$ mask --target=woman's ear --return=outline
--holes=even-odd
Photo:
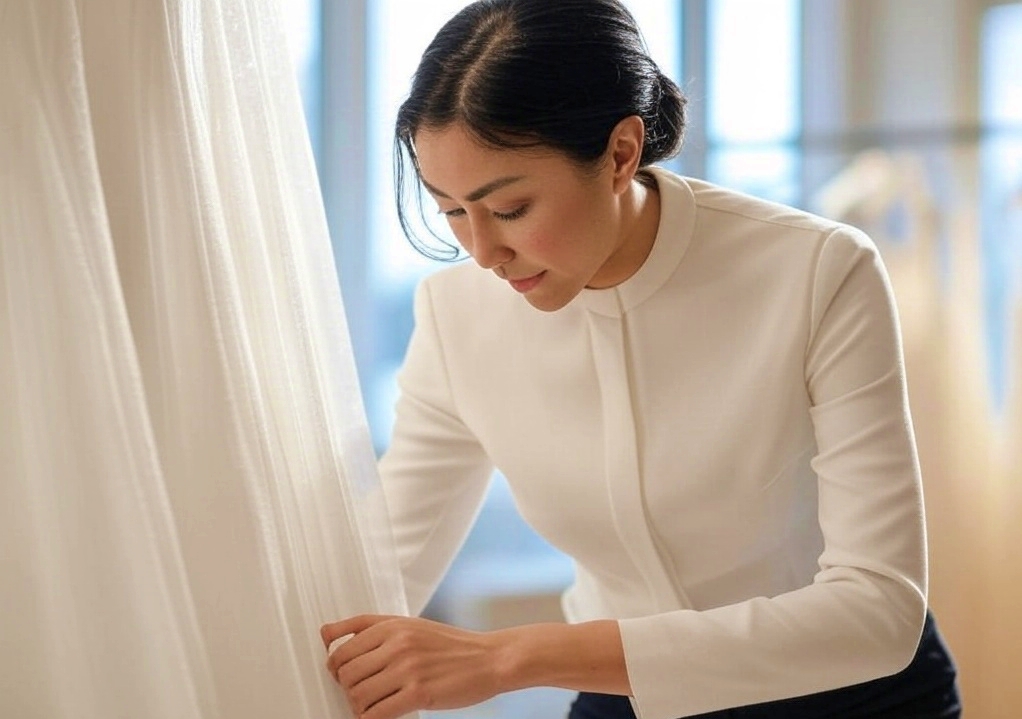
[[[613,172],[613,185],[615,192],[622,192],[627,189],[638,170],[642,155],[645,137],[645,129],[643,120],[636,114],[623,119],[615,126],[608,141],[607,156]]]

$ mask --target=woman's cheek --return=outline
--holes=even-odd
[[[556,259],[570,243],[566,228],[552,223],[542,223],[530,228],[525,235],[523,241],[525,250],[537,259]]]

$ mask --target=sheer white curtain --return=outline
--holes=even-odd
[[[349,715],[325,669],[319,624],[363,611],[405,612],[364,417],[317,182],[281,21],[274,0],[0,0],[0,716],[23,719],[336,717]]]

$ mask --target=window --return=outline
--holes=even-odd
[[[990,8],[985,15],[982,33],[981,66],[981,115],[984,131],[981,147],[981,220],[987,338],[991,391],[995,407],[1002,411],[1007,395],[1011,352],[1018,353],[1022,348],[1010,348],[1010,332],[1013,308],[1019,300],[1020,276],[1022,269],[1022,2]]]
[[[779,202],[794,203],[799,196],[797,139],[800,131],[799,48],[799,0],[710,0],[707,15],[706,132],[709,149],[705,176],[711,181]]]

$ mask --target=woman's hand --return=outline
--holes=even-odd
[[[468,631],[424,619],[390,616],[364,615],[322,626],[321,635],[329,653],[327,668],[345,691],[352,709],[360,719],[394,719],[417,710],[461,708],[487,700],[500,693],[539,686],[624,695],[631,694],[618,623],[608,619],[576,624],[549,623],[518,626],[486,633]],[[332,643],[350,635],[349,639],[330,652]]]
[[[504,690],[499,683],[500,642],[498,633],[477,633],[419,618],[370,615],[363,615],[322,626],[321,635],[328,651],[337,638],[353,635],[328,655],[327,668],[342,687],[355,714],[362,719],[395,719],[416,710],[461,708],[487,700]]]

